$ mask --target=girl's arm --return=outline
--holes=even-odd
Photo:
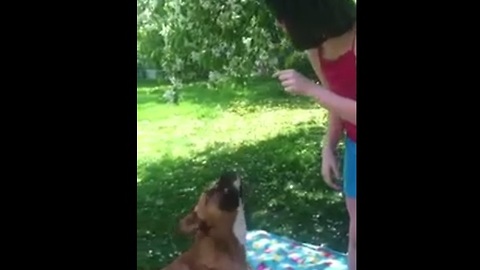
[[[327,136],[325,136],[325,140],[324,144],[323,149],[328,149],[334,151],[336,148],[341,137],[343,133],[343,127],[341,121],[341,119],[336,113],[329,111],[328,119]],[[319,61],[318,54],[318,49],[312,49],[307,51],[307,55],[309,59],[313,69],[314,69],[317,76],[320,81],[324,86],[328,87],[328,84],[323,75]]]
[[[328,86],[321,70],[321,66],[319,62],[318,49],[312,49],[307,51],[308,57],[313,68],[317,74],[324,87],[321,87],[317,85],[307,90],[308,95],[314,98],[318,102],[332,114],[334,114],[338,117],[356,125],[356,101],[346,98],[340,96],[328,90]],[[354,49],[356,55],[356,41]]]
[[[340,96],[324,88],[317,85],[312,85],[311,89],[307,89],[308,95],[315,99],[320,105],[330,111],[330,113],[333,113],[337,115],[342,119],[356,125],[356,101],[346,98]]]
[[[335,151],[341,138],[343,134],[343,126],[341,122],[341,120],[337,115],[330,113],[329,112],[328,119],[327,136],[325,136],[325,140],[323,146],[323,150],[326,150]]]

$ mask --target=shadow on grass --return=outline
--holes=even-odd
[[[320,175],[319,141],[325,131],[320,127],[307,123],[298,127],[294,133],[279,136],[251,145],[244,145],[237,149],[229,149],[221,145],[216,145],[188,160],[165,159],[155,162],[138,163],[138,176],[142,181],[138,183],[137,206],[137,269],[153,269],[164,265],[180,252],[188,247],[189,240],[178,234],[176,229],[179,220],[194,204],[205,185],[216,178],[222,170],[234,168],[240,169],[246,181],[246,201],[247,221],[249,229],[261,229],[291,237],[297,240],[312,243],[324,243],[338,250],[344,251],[346,246],[347,216],[342,198],[325,186]]]
[[[185,86],[179,91],[180,95],[180,102],[185,101],[205,106],[212,106],[231,107],[237,105],[250,108],[261,107],[305,108],[312,108],[315,103],[307,98],[301,97],[295,97],[285,92],[276,79],[257,78],[246,82],[238,82],[232,81],[218,84],[208,87],[207,83],[196,83]],[[164,103],[165,102],[161,97],[168,86],[156,87],[150,82],[148,85],[137,85],[138,89],[154,89],[150,92],[146,91],[139,92],[137,99],[139,105],[150,102]]]

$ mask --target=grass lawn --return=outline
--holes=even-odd
[[[180,93],[180,105],[167,104],[160,98],[167,87],[158,86],[153,83],[138,83],[137,91],[137,269],[158,269],[187,247],[190,239],[178,234],[176,228],[179,220],[194,204],[205,184],[211,181],[225,169],[235,168],[243,172],[247,187],[246,202],[249,229],[262,229],[314,243],[326,243],[335,249],[344,250],[346,245],[347,217],[341,196],[326,187],[321,180],[319,148],[326,122],[325,111],[306,99],[287,95],[274,80],[253,80],[247,84],[224,84],[209,88],[201,83],[185,86]]]

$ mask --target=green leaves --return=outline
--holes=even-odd
[[[245,77],[258,74],[263,75],[269,75],[279,66],[284,66],[280,55],[288,55],[294,52],[288,42],[278,42],[279,38],[284,36],[276,26],[273,19],[262,1],[244,0],[229,0],[220,4],[216,1],[210,0],[193,0],[189,1],[179,0],[162,1],[140,0],[137,3],[137,47],[139,58],[148,65],[154,65],[170,76],[176,76],[185,80],[206,79],[211,71],[218,72],[226,76]],[[303,57],[300,61],[307,62]]]

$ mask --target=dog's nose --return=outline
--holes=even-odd
[[[236,189],[240,189],[241,184],[241,180],[237,177],[235,181],[233,183]]]

